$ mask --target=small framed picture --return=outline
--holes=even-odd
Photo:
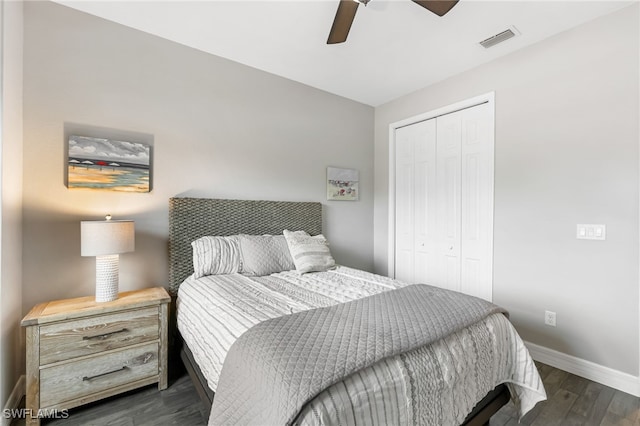
[[[349,169],[332,167],[327,167],[327,200],[335,200],[354,201],[359,199],[359,172],[353,169]]]

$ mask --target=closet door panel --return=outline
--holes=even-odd
[[[414,163],[413,159],[414,149],[414,142],[412,136],[412,130],[410,126],[396,130],[396,214],[395,231],[396,235],[395,250],[395,277],[401,281],[413,282],[414,276],[414,195],[415,191],[414,184]]]
[[[461,156],[462,160],[461,173],[462,182],[461,191],[461,201],[463,208],[461,227],[461,259],[462,291],[492,301],[492,262],[493,240],[493,193],[494,181],[493,177],[494,163],[493,134],[490,118],[490,110],[488,104],[461,111],[462,132]]]
[[[436,255],[435,251],[436,235],[436,214],[435,210],[436,204],[436,124],[435,120],[429,120],[411,125],[414,132],[414,162],[415,166],[414,187],[414,240],[415,244],[414,249],[415,254],[414,261],[414,283],[430,283],[437,282],[438,276],[436,266]]]
[[[461,169],[460,165],[461,143],[461,120],[459,114],[455,113],[437,118],[437,144],[436,151],[437,159],[437,197],[438,201],[437,212],[438,234],[436,251],[438,270],[441,271],[437,285],[456,291],[460,291],[460,222],[461,218],[460,203]]]

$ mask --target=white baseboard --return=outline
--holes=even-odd
[[[543,363],[587,379],[613,388],[635,396],[640,397],[640,377],[636,376],[616,370],[579,358],[535,344],[526,341],[525,343],[533,359]]]
[[[20,402],[22,398],[26,392],[26,375],[21,375],[18,380],[8,398],[4,407],[4,410],[18,410]],[[10,426],[11,418],[7,418],[2,414],[2,426]]]

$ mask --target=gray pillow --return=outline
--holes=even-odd
[[[283,235],[265,235],[261,236],[240,234],[238,239],[242,261],[242,274],[256,276],[264,276],[284,271],[294,270],[295,266],[286,241]]]

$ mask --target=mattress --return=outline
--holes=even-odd
[[[500,383],[507,383],[522,415],[546,397],[540,378],[532,360],[518,335],[504,315],[496,314],[424,348],[381,361],[328,388],[304,408],[297,420],[298,424],[448,424],[459,424],[484,395]],[[237,274],[208,276],[197,279],[190,277],[180,286],[177,302],[177,322],[179,331],[212,390],[216,390],[225,357],[234,341],[249,328],[267,319],[315,308],[333,305],[406,286],[403,282],[345,267],[340,267],[329,271],[300,275],[293,270],[264,277],[249,277]]]

